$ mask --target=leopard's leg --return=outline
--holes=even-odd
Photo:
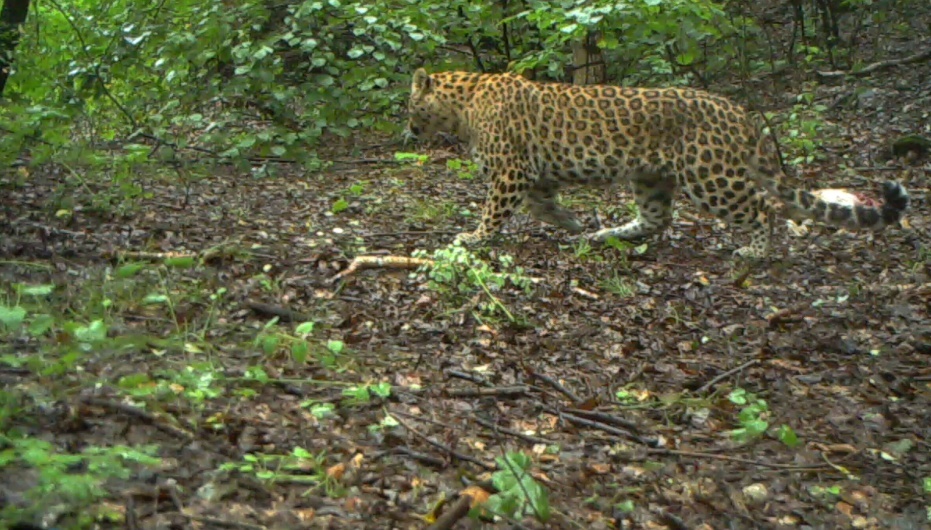
[[[464,245],[470,245],[478,243],[498,233],[506,220],[512,216],[522,205],[530,185],[527,171],[520,169],[508,169],[498,171],[492,170],[488,172],[491,180],[483,208],[481,220],[477,229],[471,232],[460,233],[454,240]]]
[[[574,212],[559,205],[556,201],[559,185],[556,180],[545,178],[539,178],[530,188],[527,194],[528,204],[532,217],[539,221],[563,228],[574,234],[582,233],[584,227]]]
[[[773,218],[765,196],[753,182],[748,179],[731,177],[726,179],[716,179],[716,182],[701,182],[686,187],[686,193],[700,210],[718,217],[734,227],[750,234],[750,244],[734,251],[735,255],[751,259],[762,259],[769,255]]]
[[[750,259],[763,259],[769,256],[771,249],[771,237],[773,230],[774,216],[764,197],[758,194],[755,198],[748,200],[748,204],[752,204],[752,208],[746,212],[744,217],[738,220],[736,213],[724,218],[736,227],[750,233],[750,244],[734,250],[734,255]]]
[[[635,203],[638,207],[638,213],[637,218],[618,227],[612,227],[603,229],[591,234],[591,238],[597,241],[605,241],[611,237],[623,240],[631,240],[655,233],[660,232],[670,224],[673,211],[673,204],[677,190],[677,181],[675,175],[666,171],[652,171],[634,174],[631,179],[631,188]]]

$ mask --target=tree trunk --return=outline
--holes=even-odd
[[[0,99],[2,99],[3,93],[13,62],[14,52],[20,37],[20,26],[25,23],[30,4],[30,0],[3,0],[3,5],[0,11]]]
[[[600,84],[606,82],[606,67],[601,49],[596,45],[599,37],[598,32],[590,32],[583,41],[573,43],[572,48],[573,57],[572,78],[572,82],[577,85]]]

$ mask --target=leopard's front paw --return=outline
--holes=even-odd
[[[473,245],[481,241],[483,238],[482,234],[478,231],[471,232],[467,232],[461,233],[456,236],[454,240],[454,244],[458,244],[462,246],[468,246]]]
[[[768,254],[766,249],[757,248],[752,246],[747,246],[736,249],[733,253],[734,256],[748,260],[761,260],[766,258]]]

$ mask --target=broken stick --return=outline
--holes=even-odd
[[[334,283],[361,270],[373,268],[379,268],[409,270],[415,270],[422,266],[432,267],[436,262],[430,259],[401,256],[358,256],[352,260],[347,268],[332,277],[329,282]],[[569,287],[572,292],[584,298],[596,301],[600,299],[600,295],[578,287]],[[528,277],[527,280],[534,284],[543,283],[543,279],[535,277]]]

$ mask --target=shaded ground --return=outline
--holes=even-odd
[[[23,428],[71,451],[89,445],[157,443],[163,466],[111,485],[126,497],[111,505],[136,528],[241,527],[422,528],[425,516],[443,496],[450,500],[471,480],[484,479],[497,456],[516,449],[533,455],[536,478],[548,490],[556,528],[923,528],[930,499],[921,482],[931,475],[931,335],[926,161],[874,162],[875,148],[902,132],[927,133],[931,99],[879,88],[858,110],[834,109],[843,139],[803,175],[809,187],[849,186],[874,191],[884,178],[901,178],[914,198],[907,228],[872,237],[815,229],[817,237],[795,238],[780,230],[773,263],[736,270],[729,254],[743,240],[682,202],[675,226],[641,253],[581,247],[563,232],[519,218],[489,256],[510,253],[528,275],[542,279],[531,296],[508,289],[497,294],[518,320],[477,321],[468,300],[453,306],[409,271],[365,270],[334,286],[328,280],[357,255],[409,255],[416,248],[435,249],[474,224],[485,186],[446,168],[454,152],[434,151],[425,165],[391,163],[397,147],[366,150],[317,176],[306,177],[286,167],[277,178],[257,179],[228,172],[193,182],[186,205],[181,187],[165,179],[126,216],[88,207],[107,189],[69,185],[66,196],[58,192],[68,173],[4,174],[0,272],[5,282],[55,283],[55,302],[78,315],[100,314],[110,320],[112,337],[138,337],[82,354],[83,370],[38,376],[29,368],[0,369],[4,386],[25,391]],[[741,445],[731,438],[740,410],[727,396],[740,387],[767,401],[770,426],[790,425],[802,443],[793,449],[769,435]],[[289,309],[316,323],[309,362],[294,362],[286,339],[267,351],[261,339],[270,309],[256,303]],[[121,251],[200,252],[213,248],[206,264],[190,269],[146,268],[130,284],[107,271]],[[225,462],[243,463],[244,454],[290,455],[298,447],[314,455],[277,482],[263,482],[254,471],[281,469],[263,460],[251,469],[217,470]],[[345,393],[348,385],[390,382],[391,397],[351,401]],[[18,355],[49,356],[50,345],[22,337],[6,347]],[[611,201],[598,204],[602,216],[624,217],[628,198],[620,190]],[[3,488],[8,503],[36,479],[24,471]],[[898,83],[929,88],[926,69],[898,73]],[[147,406],[143,417],[124,408],[126,394]],[[577,190],[569,194],[577,211],[591,211],[579,200],[596,194]],[[174,395],[139,391],[169,381]],[[166,293],[172,304],[143,302],[154,292]],[[294,323],[283,323],[268,330],[294,335]],[[144,385],[125,383],[132,374],[149,374]],[[857,172],[837,170],[841,158]],[[334,406],[329,417],[318,412],[325,403]],[[400,423],[385,425],[386,411]],[[339,198],[348,208],[333,214]]]

